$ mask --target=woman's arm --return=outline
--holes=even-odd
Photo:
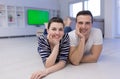
[[[42,77],[44,77],[49,74],[59,70],[65,67],[66,62],[63,60],[60,61],[56,64],[48,68],[43,69],[45,70],[35,72],[33,73],[30,79],[42,79]]]
[[[53,66],[55,63],[58,55],[59,49],[59,44],[55,45],[51,53],[47,59],[46,57],[45,67],[47,68]]]
[[[48,68],[47,66],[44,70],[40,71],[40,70],[33,73],[31,77],[31,79],[41,79],[41,78],[46,76],[51,73],[55,72],[65,67],[68,57],[69,49],[69,39],[68,34],[65,39],[64,37],[64,41],[61,42],[64,44],[60,45],[58,43],[54,46],[50,55],[52,56],[48,56],[47,60],[45,61],[45,65],[49,66],[48,65],[50,66]],[[58,56],[60,58],[58,58],[59,60],[56,64],[55,61]],[[42,50],[42,52],[44,51],[45,52],[45,46]],[[62,46],[64,47],[60,47],[60,48],[59,50],[59,46]],[[41,44],[39,45],[44,45],[42,44]],[[65,45],[66,48],[64,48]],[[58,54],[59,51],[60,54]],[[45,53],[42,54],[43,55]]]
[[[65,67],[66,63],[66,61],[62,60],[60,61],[54,65],[50,67],[45,69],[47,73],[47,74],[55,72]]]

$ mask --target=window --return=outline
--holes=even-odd
[[[76,14],[80,11],[82,10],[82,6],[83,6],[82,2],[77,3],[71,4],[70,5],[70,17],[76,17]]]
[[[92,12],[93,16],[100,16],[100,11],[101,13],[100,8],[100,4],[101,6],[100,0],[87,0],[89,1],[84,1],[76,3],[69,4],[71,5],[69,6],[70,8],[69,12],[70,10],[70,17],[74,17],[75,18],[77,13],[82,10],[90,10]]]
[[[86,10],[90,10],[92,12],[93,16],[100,16],[100,0],[87,0],[89,1],[85,1],[84,4],[84,9]]]

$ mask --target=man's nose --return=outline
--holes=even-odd
[[[85,28],[86,26],[86,24],[84,22],[82,25],[82,28]]]

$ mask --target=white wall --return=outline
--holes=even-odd
[[[57,0],[0,0],[0,4],[10,5],[15,6],[22,6],[26,7],[37,8],[48,9],[59,10],[59,4]],[[42,27],[38,27],[30,26],[29,27],[25,24],[26,25],[21,28],[16,26],[17,27],[0,27],[0,37],[12,36],[27,35],[35,35],[36,34],[36,30],[40,29]],[[44,27],[43,25],[42,29]],[[26,20],[25,22],[27,22]]]
[[[60,5],[61,17],[63,18],[67,16],[69,16],[69,5],[70,3],[74,3],[79,2],[84,0],[59,0]],[[99,18],[103,19],[104,17],[104,0],[101,0],[101,9],[102,7],[101,13],[101,17],[97,17],[95,18]],[[63,10],[63,8],[64,8],[64,9]]]
[[[62,18],[67,17],[65,16],[69,16],[69,3],[73,2],[77,2],[81,0],[23,0],[25,1],[21,0],[0,0],[0,4],[4,4],[13,5],[20,6],[33,7],[40,8],[53,9],[57,9],[59,10],[60,8],[60,14]],[[105,30],[105,38],[114,38],[115,36],[115,25],[116,27],[115,23],[116,25],[115,20],[116,20],[115,17],[115,11],[116,9],[114,8],[115,4],[114,4],[116,0],[100,0],[102,1],[101,14],[102,12],[101,18],[103,18],[105,23],[104,32]],[[15,35],[31,34],[35,34],[36,30],[40,28],[34,27],[26,27],[24,28],[0,28],[0,36]]]
[[[105,38],[115,38],[115,28],[116,26],[115,23],[116,25],[115,21],[116,23],[115,19],[116,21],[115,16],[115,9],[116,11],[115,6],[115,0],[104,0],[104,6],[105,10],[104,14],[105,28],[104,27],[105,31]]]
[[[83,0],[58,0],[60,4],[60,10],[61,14],[60,14],[62,18],[66,18],[64,17],[69,16],[69,5],[70,3],[82,1]]]
[[[31,7],[35,7],[42,8],[55,9],[59,9],[59,5],[58,7],[59,4],[57,0],[0,0],[0,4],[6,4],[20,6],[24,6],[28,7],[26,6]]]
[[[115,9],[116,11],[115,6],[115,1],[117,0],[101,0],[101,17],[98,18],[102,19],[100,18],[104,19],[104,24],[105,38],[114,38],[115,36],[115,25],[116,27],[115,23],[116,25],[115,20],[116,20],[115,17]],[[59,0],[59,1],[61,5],[60,4],[61,15],[63,18],[67,16],[69,16],[69,4],[73,2],[78,2],[83,0]]]

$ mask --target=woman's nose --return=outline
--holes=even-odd
[[[56,32],[56,34],[59,34],[60,33],[58,29]]]

